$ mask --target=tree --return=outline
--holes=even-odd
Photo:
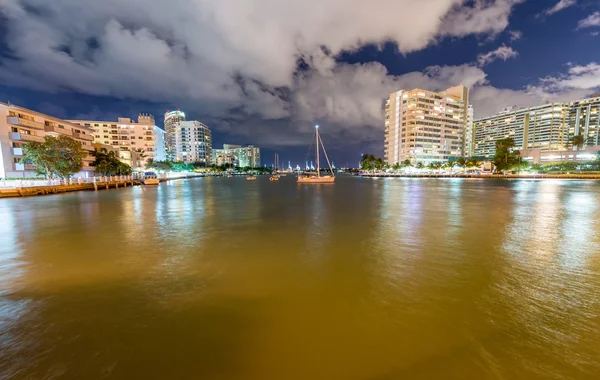
[[[395,171],[399,171],[402,167],[403,166],[398,163],[395,163],[392,167],[393,170]]]
[[[411,161],[409,159],[405,159],[402,164],[406,167],[411,167],[412,165]]]
[[[467,164],[467,160],[463,157],[460,157],[455,163],[464,170]]]
[[[581,150],[585,143],[585,140],[583,136],[581,135],[573,135],[569,140],[567,147],[570,145],[577,150]]]
[[[114,151],[107,152],[106,149],[102,149],[91,154],[96,157],[94,164],[95,172],[103,176],[114,175],[127,175],[131,174],[132,170],[130,166],[120,161],[116,155]],[[150,158],[147,163],[151,163],[153,162]]]
[[[422,169],[424,168],[424,164],[421,162],[419,162],[414,166],[418,169]]]
[[[518,150],[512,150],[515,146],[514,139],[510,138],[504,138],[506,139],[497,140],[495,146],[496,144],[496,153],[493,162],[496,168],[496,172],[504,172],[509,169],[513,166],[519,164],[520,160],[519,161],[520,153]]]
[[[57,137],[49,136],[44,136],[44,143],[34,142],[30,142],[24,145],[25,155],[25,159],[38,167],[35,173],[43,175],[48,179],[52,179],[56,177],[63,178],[68,178],[82,169],[83,165],[83,158],[88,155],[87,151],[82,148],[81,143],[67,136],[61,135]]]
[[[364,154],[361,158],[360,165],[361,163],[361,169],[366,170],[373,170],[375,167],[376,162],[377,158],[374,155],[370,154]]]

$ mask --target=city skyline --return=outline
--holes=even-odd
[[[599,89],[600,53],[592,47],[600,42],[600,6],[593,0],[539,2],[516,0],[461,2],[443,0],[424,10],[421,5],[408,10],[403,1],[383,1],[376,7],[361,4],[342,16],[343,1],[327,0],[320,17],[315,19],[310,3],[303,3],[290,18],[270,17],[283,9],[265,0],[254,0],[238,12],[228,13],[228,2],[198,6],[184,0],[167,16],[160,2],[146,1],[144,13],[134,4],[124,4],[120,7],[69,0],[60,5],[10,0],[1,11],[6,31],[0,41],[0,99],[64,119],[111,120],[145,113],[154,115],[160,128],[165,111],[181,108],[191,120],[200,120],[211,128],[215,147],[225,143],[260,145],[267,160],[273,151],[283,152],[294,162],[303,162],[314,124],[319,123],[331,154],[337,162],[356,162],[362,152],[383,156],[384,104],[390,93],[404,89],[420,88],[436,92],[462,83],[471,89],[470,98],[477,120],[512,106],[531,107],[550,101],[570,101],[584,98]],[[193,20],[179,25],[172,21],[190,13],[199,16],[210,12],[224,17],[221,21],[203,24]],[[229,43],[218,45],[196,35],[220,37]],[[65,22],[66,13],[53,8],[69,5],[68,17],[78,19],[78,23]],[[232,20],[240,27],[234,30],[228,27]],[[266,23],[270,28],[259,28],[256,23]],[[295,43],[293,36],[300,36],[302,43]],[[256,14],[254,18],[241,17],[248,13]],[[339,31],[329,25],[339,22]]]

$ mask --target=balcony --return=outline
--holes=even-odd
[[[19,171],[28,170],[33,170],[37,169],[38,165],[19,163],[15,163],[15,170]]]
[[[91,152],[95,151],[95,148],[91,145],[87,145],[81,144],[82,148],[86,150]]]
[[[44,142],[44,141],[43,137],[33,135],[23,134],[16,132],[10,132],[10,136],[9,134],[11,140],[20,141],[29,141],[40,142]]]
[[[92,135],[84,134],[76,132],[73,132],[73,138],[82,140],[93,141],[94,137]]]
[[[22,156],[23,154],[23,150],[22,148],[18,148],[14,147],[13,150],[13,155],[16,156]]]
[[[39,122],[34,121],[25,119],[21,117],[15,116],[7,116],[7,121],[9,124],[21,126],[40,130],[44,130],[44,124]]]
[[[46,125],[45,127],[44,125],[44,130],[49,133],[57,133],[62,134],[67,136],[72,137],[72,131],[68,129],[60,128],[56,126],[50,126]]]
[[[94,162],[96,158],[94,157],[95,156],[89,155],[85,157],[84,156],[83,161],[85,161]]]

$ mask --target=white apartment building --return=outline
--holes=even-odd
[[[577,135],[583,136],[585,148],[600,145],[599,135],[600,129],[600,93],[585,99],[568,102],[551,103],[533,107],[519,109],[515,108],[507,109],[494,115],[479,119],[474,121],[474,155],[491,159],[495,154],[495,141],[509,137],[514,138],[516,149],[527,150],[558,151],[565,150],[571,138]]]
[[[392,93],[386,103],[385,136],[385,160],[390,166],[408,160],[414,163],[420,162],[427,164],[436,161],[440,162],[458,158],[465,155],[465,137],[468,119],[468,89],[463,84],[440,92],[434,92],[421,89],[403,90]]]
[[[166,155],[167,159],[171,160],[175,160],[177,156],[176,149],[176,128],[182,121],[186,121],[186,117],[185,113],[179,110],[174,111],[167,111],[164,116],[165,139]]]
[[[124,162],[128,164],[134,169],[140,170],[145,168],[148,159],[159,160],[155,157],[165,157],[164,135],[164,131],[155,125],[155,121],[153,115],[139,114],[137,121],[130,118],[119,118],[115,121],[72,120],[73,123],[93,129],[94,133],[94,142],[111,146],[120,150],[120,159]]]
[[[200,162],[209,165],[212,161],[212,139],[210,129],[204,124],[198,121],[179,121],[173,128],[175,139],[175,160],[189,163]]]
[[[228,144],[224,144],[222,149],[213,149],[213,163],[217,165],[230,164],[241,167],[256,167],[260,166],[260,148],[250,145],[243,147],[240,145]]]
[[[62,135],[70,137],[81,143],[83,148],[91,153],[83,161],[83,169],[74,177],[91,177],[94,173],[93,163],[95,159],[91,154],[95,149],[92,145],[93,137],[93,129],[84,126],[80,126],[64,120],[11,104],[0,103],[0,178],[27,178],[36,177],[35,166],[24,161],[23,146],[29,141],[44,142],[44,137],[48,135],[53,136],[58,136]]]

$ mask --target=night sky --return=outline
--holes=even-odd
[[[336,0],[171,0],[0,0],[0,101],[7,101],[62,118],[114,120],[119,116],[136,117],[140,113],[152,113],[161,127],[164,111],[180,108],[191,118],[204,122],[213,130],[213,147],[218,148],[224,143],[254,144],[263,148],[263,164],[271,164],[273,151],[279,152],[281,162],[304,163],[314,126],[318,122],[328,152],[337,166],[357,164],[361,153],[383,154],[383,101],[393,91],[418,87],[437,91],[462,83],[470,87],[476,119],[513,105],[524,106],[581,98],[600,90],[600,0],[382,0],[360,1]]]

